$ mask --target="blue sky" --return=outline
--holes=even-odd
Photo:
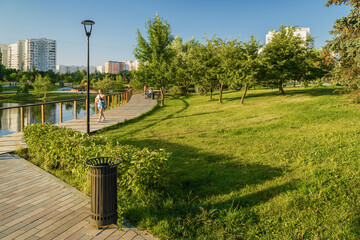
[[[57,65],[86,65],[86,38],[81,21],[87,19],[95,21],[92,34],[90,38],[90,65],[104,65],[105,61],[134,60],[133,50],[136,45],[136,28],[146,37],[145,24],[148,18],[153,18],[157,13],[170,23],[173,35],[180,35],[185,41],[193,37],[203,43],[204,33],[210,37],[214,34],[221,38],[238,38],[242,41],[247,41],[252,33],[261,43],[265,43],[265,36],[269,30],[278,29],[280,25],[304,27],[310,27],[311,34],[315,37],[315,46],[319,48],[325,45],[332,37],[329,33],[336,19],[348,15],[350,8],[346,6],[323,7],[327,0],[259,0],[255,1],[237,0],[138,0],[134,1],[126,0],[57,0],[0,0],[0,44],[9,44],[14,43],[21,39],[38,38],[42,37],[57,40]]]

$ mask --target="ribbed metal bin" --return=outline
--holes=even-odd
[[[90,159],[85,162],[91,169],[91,207],[90,211],[91,215],[91,224],[98,227],[105,226],[112,224],[116,224],[117,220],[117,166],[121,163],[121,159],[110,157],[101,157],[97,158]]]

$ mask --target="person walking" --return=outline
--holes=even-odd
[[[99,93],[95,99],[95,103],[96,103],[99,110],[99,118],[97,122],[100,122],[102,117],[103,122],[104,121],[105,121],[104,111],[106,99],[106,97],[103,93],[101,89],[99,89],[98,93]]]
[[[147,86],[145,84],[144,89],[144,95],[146,99],[146,96]]]
[[[153,99],[154,99],[154,92],[152,88],[150,88],[149,93],[149,97]]]

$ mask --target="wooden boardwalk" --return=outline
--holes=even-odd
[[[135,94],[128,103],[116,108],[105,111],[106,121],[97,122],[98,118],[98,115],[94,115],[90,116],[90,131],[93,132],[105,127],[114,125],[127,119],[135,118],[139,116],[143,113],[148,111],[156,104],[156,100],[146,99],[140,94]],[[0,136],[0,154],[4,153],[8,153],[13,151],[24,145],[22,141],[22,133],[15,133],[7,135],[3,136]],[[86,133],[86,117],[81,118],[60,123],[56,124],[58,126],[71,128],[81,132]]]
[[[120,229],[114,224],[105,229],[100,230],[90,226],[90,219],[89,206],[90,198],[74,188],[25,160],[17,156],[8,153],[20,145],[21,142],[13,143],[12,140],[20,141],[21,137],[21,133],[17,133],[2,139],[1,143],[2,154],[0,154],[0,239],[131,239],[135,240],[142,239],[157,239],[147,233],[127,225]],[[130,119],[138,116],[152,108],[157,103],[152,100],[146,100],[140,95],[133,95],[130,102],[120,107],[105,112],[106,121],[97,123],[97,116],[91,116],[91,131],[95,131],[103,127],[113,125],[126,119]],[[73,128],[80,131],[85,131],[86,127],[84,118],[66,122],[60,125]],[[84,126],[80,123],[83,122]]]

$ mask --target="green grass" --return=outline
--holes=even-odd
[[[279,95],[277,90],[250,90],[244,105],[240,104],[241,92],[226,91],[222,105],[217,102],[217,94],[211,102],[208,97],[194,95],[166,99],[164,108],[157,107],[151,112],[137,119],[105,129],[99,133],[108,137],[111,141],[156,149],[164,148],[173,154],[170,163],[171,177],[167,199],[157,206],[134,203],[132,207],[125,212],[127,218],[140,227],[144,228],[161,238],[222,239],[358,239],[360,235],[360,150],[358,146],[360,139],[360,106],[349,103],[344,96],[333,93],[334,88],[287,89],[286,96]]]

